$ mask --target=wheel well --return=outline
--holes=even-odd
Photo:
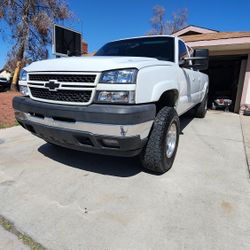
[[[157,112],[162,109],[162,108],[166,106],[170,107],[174,107],[178,98],[178,90],[174,89],[173,90],[169,90],[163,93],[160,98],[156,103],[156,106]]]

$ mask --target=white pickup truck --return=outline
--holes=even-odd
[[[174,161],[178,145],[180,129],[179,116],[191,109],[195,108],[196,116],[201,118],[205,116],[207,108],[208,76],[198,71],[208,68],[208,50],[193,50],[185,45],[181,39],[171,36],[150,36],[125,39],[111,42],[105,45],[93,56],[60,58],[34,62],[23,70],[19,83],[24,96],[14,98],[13,104],[17,121],[26,129],[49,143],[81,151],[104,154],[129,157],[139,155],[143,166],[155,172],[163,173],[170,169]]]

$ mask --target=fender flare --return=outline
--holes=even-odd
[[[162,81],[164,82],[160,82],[154,86],[151,97],[151,102],[156,102],[161,99],[162,94],[168,91],[173,90],[177,91],[179,95],[179,85],[172,81]]]

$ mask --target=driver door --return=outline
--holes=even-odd
[[[179,112],[182,113],[186,112],[189,109],[194,105],[194,99],[195,93],[199,91],[199,89],[196,89],[195,78],[197,77],[195,77],[193,69],[182,67],[180,67],[179,81],[180,85],[180,103]],[[179,56],[178,57],[179,63],[183,61],[183,59],[190,56],[186,46],[185,43],[180,40],[178,42],[178,52]]]

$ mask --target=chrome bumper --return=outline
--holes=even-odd
[[[34,114],[30,113],[26,113],[15,109],[15,113],[16,119],[20,122],[30,122],[34,123],[55,128],[65,129],[77,131],[86,132],[97,135],[121,137],[126,137],[139,136],[141,140],[147,138],[151,129],[153,122],[153,120],[137,124],[131,125],[120,125],[96,123],[85,122],[77,121],[72,122],[70,121],[62,121],[55,118],[47,117],[39,117]]]

